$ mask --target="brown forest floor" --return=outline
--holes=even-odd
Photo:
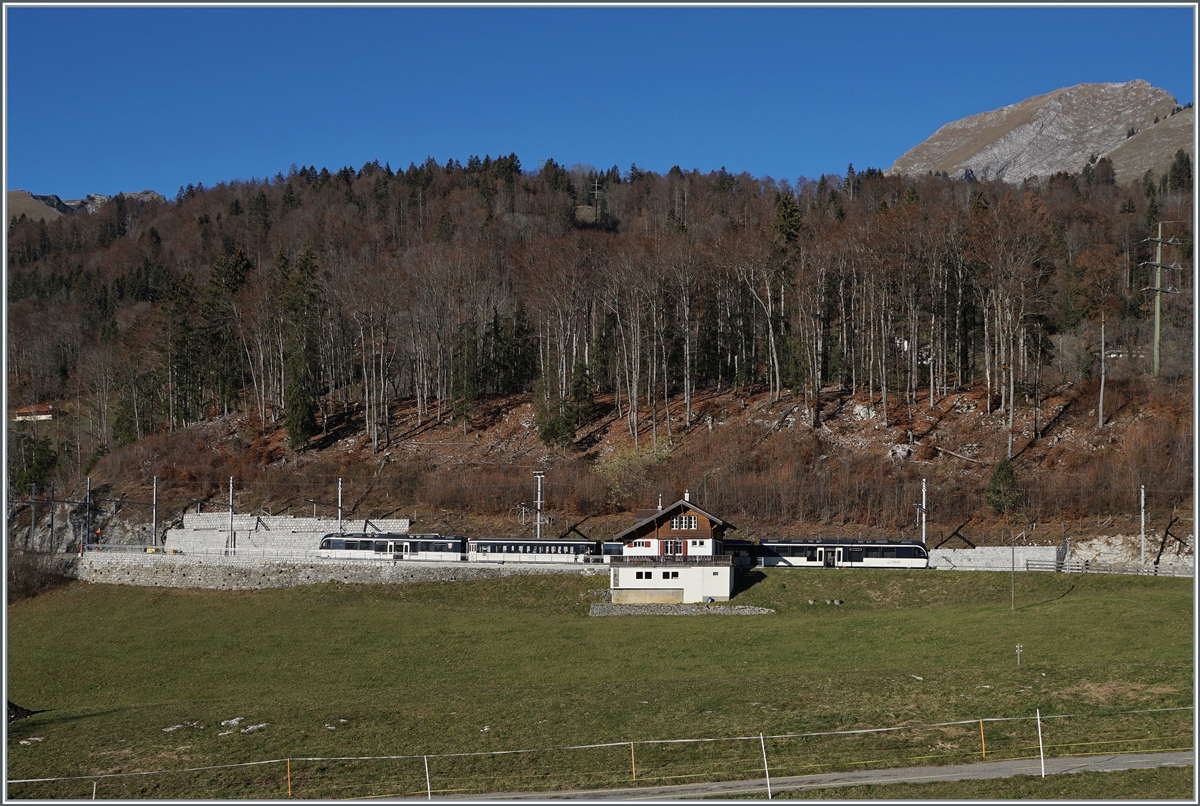
[[[922,478],[928,478],[930,512],[926,539],[934,546],[956,531],[977,545],[1000,543],[1009,523],[983,506],[981,491],[1008,447],[1007,413],[987,410],[985,395],[978,390],[953,393],[929,403],[928,394],[912,403],[891,392],[887,426],[878,403],[831,388],[822,392],[818,428],[804,397],[788,393],[773,404],[768,393],[701,392],[693,399],[691,427],[685,427],[682,397],[672,398],[670,446],[661,461],[626,462],[635,442],[625,417],[618,417],[612,395],[597,400],[595,417],[578,431],[572,449],[549,448],[539,440],[530,395],[500,397],[477,402],[468,422],[433,410],[418,419],[414,401],[401,401],[391,412],[388,431],[374,443],[363,427],[362,411],[354,407],[319,418],[325,430],[300,451],[289,450],[283,423],[260,425],[244,413],[217,418],[179,433],[156,435],[105,457],[92,470],[93,484],[112,498],[145,499],[151,475],[159,477],[161,511],[178,513],[190,498],[226,502],[229,475],[236,478],[238,511],[312,515],[314,500],[318,514],[334,515],[338,477],[346,480],[346,517],[412,517],[414,530],[472,535],[533,533],[531,517],[518,504],[532,506],[536,496],[535,470],[546,469],[545,502],[552,519],[542,536],[561,534],[573,524],[590,537],[606,538],[632,524],[637,509],[675,501],[687,487],[697,503],[723,499],[726,511],[713,511],[738,525],[738,537],[798,537],[815,533],[871,537],[920,536],[914,518]],[[1121,486],[1120,504],[1066,507],[1038,524],[1025,538],[1040,545],[1102,534],[1138,532],[1137,474],[1148,478],[1148,529],[1165,528],[1173,511],[1190,516],[1191,465],[1162,455],[1191,442],[1191,380],[1156,384],[1145,379],[1107,383],[1105,429],[1096,429],[1097,383],[1052,389],[1037,408],[1019,398],[1014,424],[1014,466],[1020,481],[1036,486],[1078,477],[1081,484]],[[759,484],[714,496],[710,487],[737,477],[769,479],[773,467],[798,466],[802,486],[810,477],[819,482],[822,463],[839,461],[880,473],[878,483],[904,489],[888,511],[801,519],[757,513]],[[669,444],[660,403],[655,424],[643,404],[637,445],[644,451]],[[960,489],[956,514],[937,512],[942,489]],[[1175,525],[1173,535],[1191,534],[1189,521]],[[613,495],[614,477],[630,494]],[[952,536],[945,547],[967,546]],[[1029,531],[1028,516],[1015,529]]]

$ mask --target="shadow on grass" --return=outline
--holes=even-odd
[[[766,575],[761,571],[754,569],[749,570],[735,569],[733,590],[731,594],[731,599],[766,579]]]
[[[108,716],[138,709],[133,706],[124,706],[83,712],[70,712],[59,709],[43,709],[30,711],[30,716],[12,720],[8,722],[8,728],[10,733],[14,731],[26,731],[31,728],[35,727],[39,729],[55,725],[64,725],[79,721]]]
[[[1041,602],[1032,603],[1025,605],[1018,609],[1024,610],[1033,608],[1048,604],[1063,599],[1075,589],[1075,584],[1072,584],[1068,589],[1058,596],[1047,599]]]

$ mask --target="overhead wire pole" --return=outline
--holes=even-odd
[[[544,475],[544,471],[535,471],[534,475],[537,480],[536,520],[536,539],[541,540],[542,509],[543,500],[542,497],[542,482]]]

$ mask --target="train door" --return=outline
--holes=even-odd
[[[841,549],[836,549],[836,556],[833,549],[827,548],[824,551],[824,567],[830,568],[834,568],[840,560]]]
[[[408,559],[411,553],[410,542],[403,542],[396,544],[402,559]]]

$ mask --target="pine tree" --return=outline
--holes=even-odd
[[[1188,192],[1192,190],[1192,170],[1191,159],[1184,150],[1180,149],[1176,153],[1168,174],[1168,189],[1173,192],[1177,191]]]
[[[317,373],[317,349],[316,332],[317,310],[315,286],[317,262],[311,247],[307,247],[295,266],[288,266],[285,258],[280,268],[285,271],[282,299],[286,320],[286,330],[284,350],[285,378],[285,422],[291,447],[296,450],[317,433],[316,413],[317,409],[316,377]]]
[[[1018,488],[1016,475],[1011,462],[1008,458],[1003,458],[996,467],[985,489],[985,499],[991,509],[998,514],[1008,513],[1015,508],[1020,493]]]

